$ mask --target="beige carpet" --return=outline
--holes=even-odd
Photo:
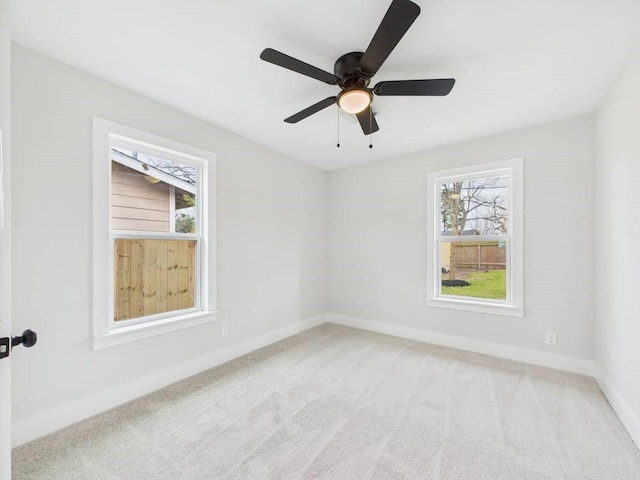
[[[527,479],[640,479],[640,455],[592,378],[326,324],[276,344],[14,450],[13,479],[65,480],[354,479],[467,479],[514,480]]]

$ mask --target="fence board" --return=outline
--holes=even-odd
[[[115,314],[117,318],[126,319],[131,318],[131,286],[130,282],[131,276],[130,267],[131,263],[130,252],[130,243],[116,243],[115,254],[115,272],[117,272],[115,278],[117,294],[115,296]]]
[[[143,292],[144,288],[143,272],[144,256],[144,244],[142,240],[131,240],[119,239],[115,242],[122,243],[130,243],[131,261],[130,281],[131,285],[131,318],[137,318],[144,315],[144,296]],[[121,320],[121,318],[116,317],[115,320]]]
[[[172,240],[167,241],[167,311],[173,311],[178,309],[177,297],[178,285],[178,259],[177,255],[178,245],[178,241]]]
[[[168,287],[167,268],[167,240],[156,240],[156,295],[155,299],[156,303],[156,309],[155,313],[162,313],[167,311],[167,291]]]
[[[156,313],[156,248],[156,244],[154,241],[144,240],[144,247],[143,286],[144,308],[144,315],[151,315]]]
[[[190,242],[188,245],[188,267],[187,274],[188,278],[187,289],[187,301],[188,305],[195,305],[195,300],[194,296],[195,294],[195,281],[196,267],[195,263],[196,259],[196,246],[195,242]]]
[[[178,291],[177,299],[178,309],[188,308],[189,302],[188,295],[189,271],[189,263],[188,254],[189,256],[188,245],[184,242],[179,242],[178,247],[178,280],[177,293]]]

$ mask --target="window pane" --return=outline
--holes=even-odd
[[[503,235],[508,233],[508,175],[499,175],[492,177],[473,179],[467,179],[440,184],[441,210],[440,214],[441,236],[477,235]]]
[[[118,147],[111,147],[112,188],[111,207],[111,228],[115,230],[195,233],[197,215],[196,195],[199,170],[194,166],[183,164],[173,160],[152,156]]]
[[[441,270],[439,274],[439,281],[442,295],[453,295],[488,299],[507,300],[507,241],[460,242],[440,241],[440,260]]]
[[[114,289],[115,295],[114,320],[119,321],[196,307],[196,294],[195,286],[197,275],[196,256],[197,240],[115,239],[114,264]]]

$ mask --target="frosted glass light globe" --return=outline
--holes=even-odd
[[[368,90],[361,89],[355,89],[351,90],[348,90],[339,95],[338,104],[341,109],[347,113],[356,114],[366,109],[370,105],[372,98]]]

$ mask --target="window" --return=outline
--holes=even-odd
[[[429,216],[428,253],[428,304],[434,306],[516,316],[523,316],[523,254],[522,241],[523,209],[523,159],[516,159],[429,173],[428,184],[428,212]]]
[[[94,118],[94,305],[93,326],[94,348],[102,348],[215,320],[215,290],[210,282],[211,252],[215,252],[208,240],[211,212],[208,190],[214,178],[215,158],[213,154],[163,138],[100,119]]]

